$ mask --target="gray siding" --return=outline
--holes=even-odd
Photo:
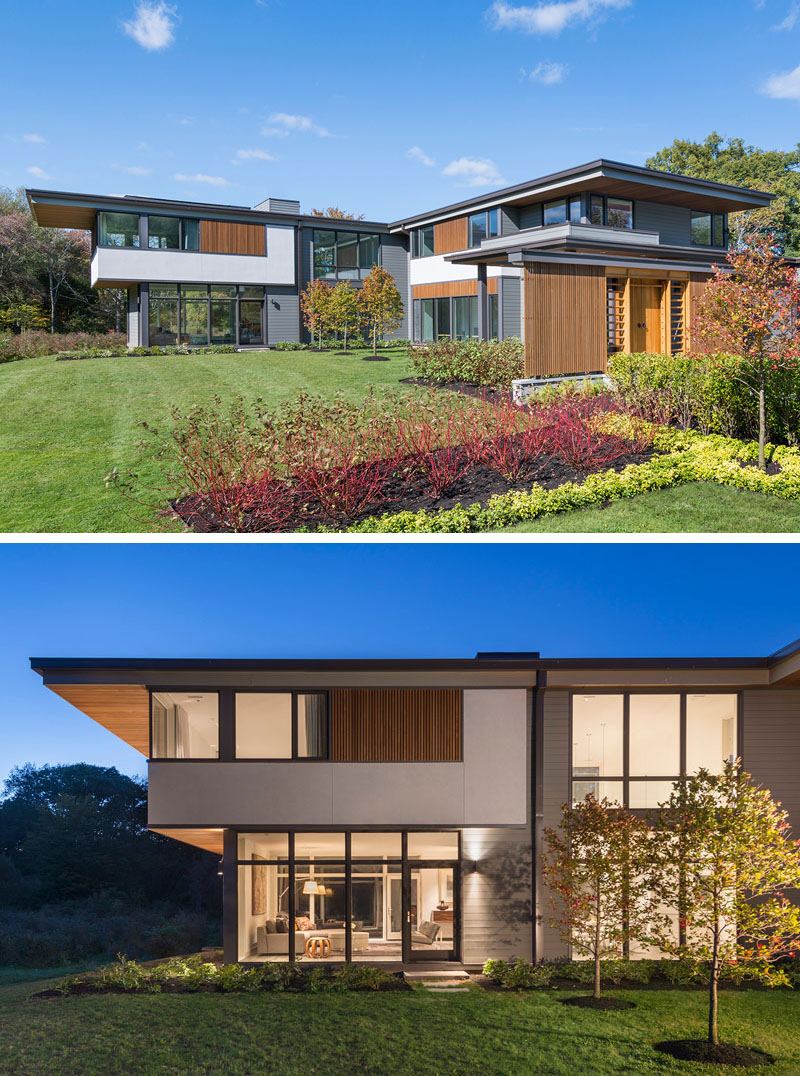
[[[409,339],[411,335],[411,306],[409,276],[409,253],[406,240],[402,236],[384,235],[381,239],[381,257],[382,265],[394,278],[402,299],[404,307],[404,316],[402,324],[395,333],[391,334],[391,338]]]
[[[795,837],[800,836],[800,690],[772,689],[766,690],[750,690],[743,694],[743,743],[740,748],[745,767],[759,783],[768,788],[789,813]]]
[[[542,848],[542,835],[545,828],[555,828],[560,822],[562,805],[569,800],[569,691],[545,691],[544,700],[544,742],[539,747],[542,753],[542,785],[539,798],[541,812],[537,808],[536,825],[536,840],[538,849]],[[537,917],[541,917],[538,928],[539,932],[537,951],[540,959],[549,960],[566,957],[569,951],[549,921],[554,912],[548,893],[544,889],[540,871],[537,869]]]
[[[522,325],[521,303],[522,285],[521,279],[513,277],[502,277],[500,285],[502,302],[502,332],[504,338],[515,337],[521,337]]]
[[[532,951],[531,861],[532,856],[530,828],[518,829],[472,829],[463,831],[462,844],[464,859],[462,878],[462,960],[468,964],[480,964],[489,958],[509,960],[518,956],[530,960]],[[477,860],[478,870],[474,871],[471,864]]]
[[[659,233],[661,242],[665,244],[686,246],[690,245],[690,227],[691,211],[687,208],[637,200],[635,204],[635,229]]]
[[[520,207],[519,214],[519,228],[522,230],[542,226],[542,208],[541,204],[536,204],[527,206]]]
[[[299,297],[295,289],[283,289],[267,288],[267,343],[271,346],[281,341],[292,341],[296,342],[300,340],[299,323]]]
[[[500,207],[501,227],[501,235],[505,235],[512,234],[519,230],[519,210],[515,207]]]

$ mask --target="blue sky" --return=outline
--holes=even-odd
[[[0,53],[4,86],[0,134],[0,183],[102,193],[128,193],[253,205],[268,196],[299,198],[305,211],[336,203],[374,219],[394,219],[601,156],[637,164],[676,137],[702,138],[712,130],[770,148],[789,148],[797,141],[800,112],[800,3],[790,0],[555,0],[526,4],[512,0],[407,0],[401,5],[360,0],[341,5],[319,0],[138,1],[134,0],[28,0],[4,4]]]
[[[479,650],[540,650],[544,656],[745,656],[771,653],[800,635],[796,603],[786,598],[800,591],[800,563],[795,546],[648,544],[641,545],[457,544],[381,545],[205,545],[126,544],[0,545],[0,671],[1,695],[0,780],[14,764],[81,761],[116,766],[134,775],[145,770],[142,757],[45,688],[28,666],[29,656],[234,657],[471,657]]]

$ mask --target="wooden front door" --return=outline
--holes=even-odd
[[[657,353],[662,350],[661,304],[663,292],[663,284],[642,284],[632,281],[630,291],[631,312],[630,319],[630,327],[631,338],[628,349],[634,353],[644,352]]]

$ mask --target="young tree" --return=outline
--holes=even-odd
[[[579,805],[563,805],[561,822],[557,830],[544,830],[543,880],[549,888],[555,913],[550,923],[573,950],[594,962],[594,999],[601,996],[601,959],[622,957],[629,940],[648,936],[655,901],[647,883],[650,849],[647,822],[604,798],[599,801],[589,794]]]
[[[313,338],[317,335],[319,342],[318,349],[322,351],[322,339],[324,330],[330,326],[331,310],[331,297],[334,289],[322,280],[313,280],[301,294],[301,306],[306,327]]]
[[[333,329],[343,335],[345,353],[348,348],[348,338],[350,331],[358,325],[361,319],[361,309],[357,292],[347,281],[342,281],[334,287],[329,297],[330,309],[330,322]]]
[[[374,266],[365,280],[360,295],[361,307],[364,319],[370,330],[373,342],[373,355],[377,354],[377,337],[396,330],[402,322],[404,310],[402,299],[391,274],[380,266]]]
[[[771,237],[762,235],[753,239],[741,249],[730,249],[727,270],[715,266],[715,273],[698,301],[695,330],[709,350],[731,352],[739,361],[732,376],[745,385],[758,401],[759,467],[765,471],[765,446],[767,437],[766,392],[770,374],[776,370],[797,362],[800,357],[800,328],[797,317],[800,294],[796,270],[776,255]]]
[[[708,977],[708,1044],[718,1045],[718,985],[722,967],[731,966],[770,986],[787,985],[786,972],[774,964],[800,947],[800,908],[789,900],[789,891],[800,889],[800,841],[792,840],[785,810],[742,769],[740,761],[728,762],[719,777],[704,770],[676,785],[668,802],[663,806],[655,842],[656,866],[652,881],[661,904],[679,908],[681,937],[664,928],[656,943],[665,951],[687,960]]]

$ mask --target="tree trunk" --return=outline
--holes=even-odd
[[[600,890],[598,885],[596,892],[596,913],[594,967],[594,987],[593,994],[594,998],[600,998],[601,994],[601,977],[600,954],[601,920]]]
[[[322,324],[320,323],[318,338],[319,342],[318,349],[321,353],[322,349]]]
[[[709,989],[709,1005],[708,1042],[713,1045],[718,1045],[718,1023],[717,1019],[718,1003],[719,958],[718,954],[719,942],[719,925],[716,921],[714,929],[714,937],[712,961]]]
[[[373,357],[377,357],[377,323],[373,323]]]
[[[55,293],[53,273],[52,268],[48,268],[48,279],[50,303],[50,330],[51,334],[55,334]]]
[[[759,384],[759,467],[762,471],[766,471],[765,455],[766,431],[765,385],[763,375]]]
[[[346,354],[348,347],[348,327],[346,322],[344,328],[344,350]]]

